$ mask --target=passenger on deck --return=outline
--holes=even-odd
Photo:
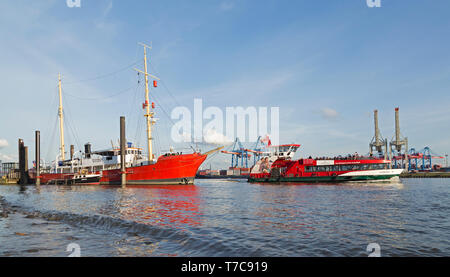
[[[260,167],[260,172],[267,173],[268,173],[269,167],[270,165],[269,164],[268,157],[267,157],[263,159],[261,164]]]

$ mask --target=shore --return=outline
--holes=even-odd
[[[400,178],[450,178],[450,172],[417,172],[415,173],[410,172],[406,173],[402,173],[400,176]]]

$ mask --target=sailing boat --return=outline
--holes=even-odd
[[[156,88],[158,78],[147,72],[147,50],[152,48],[142,43],[144,47],[144,71],[134,69],[145,75],[145,98],[144,107],[147,129],[147,157],[143,153],[143,148],[133,147],[132,143],[127,144],[125,159],[127,184],[134,185],[182,184],[193,184],[196,173],[209,154],[216,152],[224,147],[217,148],[206,153],[200,153],[195,150],[189,154],[176,153],[172,150],[156,158],[153,152],[152,137],[152,127],[155,123],[154,113],[155,103],[149,104],[149,78],[154,79],[153,84]],[[120,149],[112,144],[112,149],[97,151],[91,151],[91,144],[85,144],[85,151],[76,157],[71,146],[70,159],[66,159],[65,155],[63,114],[61,80],[60,74],[58,78],[59,98],[59,108],[58,112],[60,135],[60,154],[46,173],[41,173],[41,184],[73,184],[84,183],[91,184],[112,185],[121,183],[121,168]]]

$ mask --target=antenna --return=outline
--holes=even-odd
[[[144,72],[138,69],[134,68],[133,68],[134,70],[139,72],[145,75],[146,76],[148,76],[159,81],[160,79],[157,77],[151,74],[147,73]]]
[[[147,133],[148,155],[148,162],[153,162],[154,158],[152,146],[152,129],[151,127],[155,122],[153,118],[154,117],[153,106],[151,111],[150,109],[149,98],[149,94],[148,77],[158,80],[161,80],[155,76],[148,73],[147,70],[147,48],[152,50],[152,47],[147,45],[143,43],[137,43],[144,47],[144,71],[134,68],[138,72],[143,73],[145,77],[145,103],[142,105],[145,110],[145,114],[147,125]]]
[[[150,50],[152,49],[152,46],[149,46],[141,42],[138,42],[138,44],[147,48]],[[152,45],[152,42],[149,43]]]

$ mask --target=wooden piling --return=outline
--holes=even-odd
[[[24,166],[25,164],[24,171],[24,184],[28,184],[29,182],[29,175],[28,158],[28,147],[26,146],[23,147],[24,155]]]
[[[24,144],[23,139],[18,139],[18,147],[19,165],[19,184],[25,184],[25,172],[24,153]]]
[[[40,185],[40,131],[36,131],[35,134],[35,152],[36,170],[36,185]]]
[[[122,187],[126,186],[126,161],[125,157],[126,153],[126,145],[125,126],[125,117],[123,116],[121,117],[120,118],[120,145],[121,165],[121,183]]]

